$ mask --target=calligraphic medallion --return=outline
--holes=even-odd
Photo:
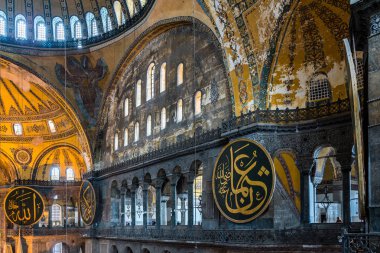
[[[44,202],[42,196],[35,190],[29,187],[22,186],[11,189],[6,196],[4,200],[3,208],[7,218],[11,223],[24,226],[28,226],[36,224],[42,218],[44,209]]]
[[[219,210],[227,219],[235,223],[246,223],[255,219],[263,213],[269,205],[272,198],[275,185],[276,175],[274,165],[270,155],[264,147],[258,143],[254,141],[246,139],[240,139],[227,144],[220,153],[214,167],[213,173],[212,184],[214,199]]]
[[[85,225],[90,225],[93,223],[95,217],[96,209],[96,198],[95,191],[92,185],[89,181],[85,180],[84,180],[81,185],[79,198],[80,202],[79,207],[80,214]]]

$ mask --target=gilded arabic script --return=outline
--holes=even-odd
[[[213,179],[213,188],[214,198],[219,209],[225,217],[232,221],[239,223],[249,222],[254,219],[264,211],[271,199],[274,186],[275,174],[272,161],[266,150],[260,145],[252,141],[243,139],[238,141],[232,142],[223,149],[215,165]]]

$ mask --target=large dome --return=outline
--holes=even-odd
[[[154,0],[141,0],[137,1],[129,0],[112,1],[64,0],[59,1],[13,0],[0,1],[0,41],[3,45],[12,46],[47,48],[81,48],[98,44],[113,38],[130,29],[143,20],[153,5]]]

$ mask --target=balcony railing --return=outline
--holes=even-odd
[[[22,236],[42,236],[61,235],[71,234],[70,235],[76,234],[81,235],[85,235],[88,230],[84,228],[73,227],[69,227],[65,228],[61,227],[63,228],[38,228],[28,229],[22,228],[20,231]],[[17,229],[8,229],[7,232],[7,236],[18,236],[19,234],[19,230]]]
[[[237,129],[259,123],[266,124],[281,124],[284,129],[288,131],[296,131],[303,128],[307,128],[306,125],[317,125],[320,123],[310,122],[310,121],[342,113],[346,113],[350,111],[350,104],[348,99],[346,100],[339,100],[336,102],[311,108],[278,110],[257,110],[243,115],[239,117],[234,117],[222,123],[222,128],[219,128],[202,133],[178,142],[172,143],[152,151],[121,162],[100,170],[93,170],[85,174],[83,178],[87,179],[93,177],[103,176],[107,174],[117,172],[143,163],[146,164],[150,161],[164,157],[167,157],[192,148],[201,146],[214,141],[218,140],[222,141],[226,133],[231,132]],[[300,126],[294,127],[287,127],[285,123],[296,123]],[[267,130],[272,128],[268,125],[264,127]],[[337,123],[336,118],[331,123]]]
[[[144,19],[151,9],[155,1],[156,0],[147,0],[145,6],[137,13],[131,18],[126,20],[125,24],[122,25],[108,32],[99,35],[94,37],[87,38],[80,40],[53,41],[49,40],[44,41],[16,39],[14,38],[4,36],[0,36],[0,44],[4,44],[21,46],[26,47],[45,48],[49,49],[50,48],[77,48],[90,46],[95,45],[101,43],[118,36],[133,27]]]
[[[82,182],[83,181],[59,181],[51,180],[53,181],[34,180],[15,180],[14,182],[13,180],[13,185],[18,186],[30,185],[41,186],[67,186],[80,186]]]
[[[342,237],[343,251],[345,253],[355,253],[359,252],[366,253],[379,253],[380,251],[380,233],[371,233],[367,234],[361,233],[344,233]]]
[[[272,110],[258,110],[247,113],[242,115],[238,117],[234,117],[222,123],[222,132],[228,132],[251,124],[260,123],[275,123],[273,124],[299,122],[318,119],[324,117],[346,112],[350,112],[350,104],[348,99],[345,100],[339,100],[333,103],[326,104],[308,108],[302,108],[279,110],[280,109]]]
[[[231,244],[260,245],[278,245],[282,244],[289,245],[313,245],[322,243],[325,245],[339,245],[339,241],[338,239],[341,232],[339,229],[301,229],[279,230],[214,230],[192,229],[140,229],[124,228],[101,229],[99,228],[88,233],[87,236],[91,237],[104,238],[132,239],[143,240],[170,240],[177,241],[196,242],[222,244],[226,243]]]

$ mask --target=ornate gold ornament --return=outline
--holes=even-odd
[[[42,196],[35,190],[29,187],[23,187],[15,187],[7,194],[4,200],[3,208],[7,218],[11,223],[19,225],[28,226],[33,225],[39,222],[43,215],[44,208],[44,204]]]
[[[95,191],[92,185],[89,181],[85,180],[84,180],[81,185],[80,189],[79,198],[79,208],[80,214],[85,225],[90,225],[93,223],[95,217],[96,211],[96,198]]]
[[[262,145],[254,141],[246,139],[240,139],[230,143],[223,148],[218,157],[213,170],[212,186],[215,203],[224,217],[233,222],[238,223],[247,223],[259,217],[267,208],[271,201],[275,186],[276,175],[274,165],[270,155]]]

